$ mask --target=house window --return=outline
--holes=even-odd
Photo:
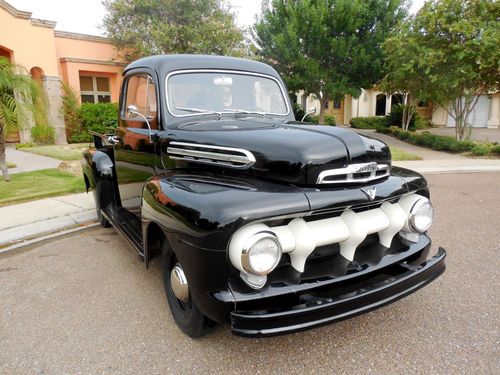
[[[333,103],[333,108],[336,110],[341,110],[341,101],[339,100],[334,100]]]
[[[109,79],[108,77],[90,76],[80,76],[81,103],[107,103],[111,102],[111,96]]]
[[[429,101],[426,100],[422,100],[418,102],[418,107],[421,108],[428,108],[429,106]]]
[[[329,109],[329,101],[326,101],[324,105],[324,109],[327,110]]]

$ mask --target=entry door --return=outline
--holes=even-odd
[[[120,124],[116,131],[115,158],[117,178],[122,206],[139,217],[143,185],[145,181],[155,173],[155,145],[152,141],[151,136],[158,132],[157,92],[153,78],[147,73],[142,72],[128,75],[125,79],[120,111]],[[141,115],[134,114],[127,109],[132,108]],[[145,119],[149,121],[151,132]]]
[[[328,109],[326,112],[334,117],[337,125],[342,124],[343,124],[344,120],[344,100],[334,100],[329,102]]]

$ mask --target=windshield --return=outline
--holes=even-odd
[[[183,116],[196,114],[217,113],[252,113],[264,115],[285,115],[289,112],[281,87],[276,80],[268,77],[246,73],[198,72],[182,72],[168,77],[167,84],[167,98],[169,111],[175,116]]]

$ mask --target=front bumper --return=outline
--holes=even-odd
[[[234,334],[249,337],[258,337],[278,335],[299,331],[345,319],[370,311],[388,304],[406,296],[418,290],[438,277],[444,272],[446,252],[443,248],[439,248],[438,253],[431,258],[417,265],[402,261],[395,264],[358,284],[353,285],[353,280],[345,280],[345,285],[334,285],[293,294],[288,300],[270,298],[265,307],[253,309],[245,304],[236,305],[236,309],[231,312],[231,329]]]

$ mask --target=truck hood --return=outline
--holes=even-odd
[[[372,169],[374,165],[384,165],[390,168],[391,158],[389,148],[383,142],[363,136],[349,130],[330,126],[310,125],[294,122],[284,122],[276,120],[245,117],[184,123],[169,131],[162,141],[162,156],[165,165],[165,158],[175,161],[176,167],[188,167],[220,168],[229,173],[244,174],[301,185],[316,185],[322,172],[342,169],[351,165],[362,166],[369,163]],[[234,163],[211,159],[210,156],[219,154],[240,156],[243,161]],[[366,176],[368,172],[360,170]]]

